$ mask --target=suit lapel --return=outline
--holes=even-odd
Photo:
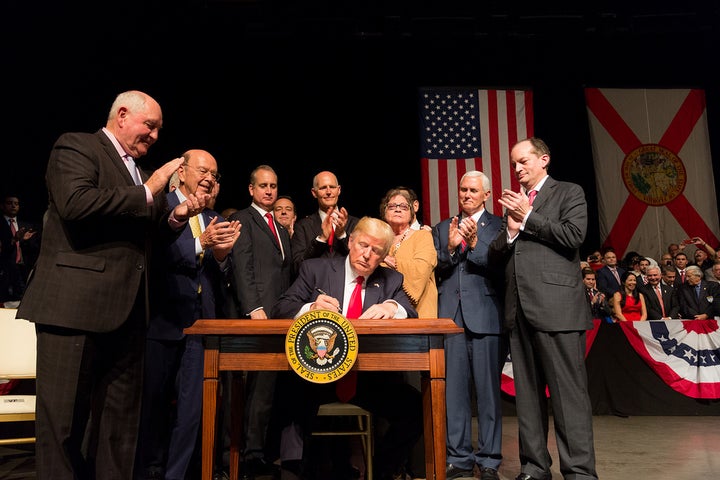
[[[248,208],[250,208],[253,218],[260,229],[266,234],[273,245],[278,251],[281,249],[275,240],[274,236],[270,228],[266,218],[256,209],[252,205]]]
[[[136,185],[124,161],[117,151],[112,142],[102,130],[98,132],[98,136],[101,138],[101,142],[106,153],[109,157],[114,165],[127,181],[128,185]],[[147,175],[143,177],[143,172],[138,168],[140,171],[141,178],[143,182],[147,179]]]
[[[552,196],[555,187],[557,186],[557,182],[553,178],[548,176],[541,188],[538,192],[533,202],[533,209],[537,209],[541,207],[546,203],[546,199]]]

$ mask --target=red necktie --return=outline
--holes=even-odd
[[[336,383],[336,395],[341,402],[347,402],[353,398],[356,392],[357,374],[356,370],[351,370]],[[355,279],[356,284],[351,296],[346,314],[346,318],[351,319],[358,319],[362,312],[362,286],[364,279],[361,275]]]
[[[16,239],[16,258],[15,260],[17,264],[22,263],[22,254],[20,246],[20,239]],[[15,225],[16,220],[12,217],[9,221],[10,228],[13,239],[15,239],[17,232]]]
[[[682,271],[681,269],[680,275],[681,283],[685,283],[685,273],[684,268]]]
[[[335,229],[333,224],[330,235],[328,238],[327,242],[329,247],[329,250],[332,254],[333,249],[333,245],[335,233]]]
[[[535,190],[531,190],[528,194],[529,203],[532,207],[532,205],[536,196],[538,192]]]
[[[664,307],[664,303],[662,297],[661,289],[659,285],[656,285],[654,288],[660,304],[661,305],[662,315],[663,319],[666,316]]]
[[[273,216],[272,214],[268,212],[268,213],[265,214],[266,219],[267,217],[269,227],[272,232],[274,237],[277,244],[280,245],[280,243],[278,235],[275,226]]]

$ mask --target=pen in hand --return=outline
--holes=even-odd
[[[331,296],[323,290],[317,287],[314,290],[320,294],[328,296]],[[339,312],[341,311],[339,306],[335,307],[337,310]]]

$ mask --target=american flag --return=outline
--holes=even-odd
[[[462,175],[469,170],[481,170],[490,178],[492,187],[490,203],[485,205],[489,212],[502,216],[502,209],[497,201],[504,187],[518,191],[519,186],[509,167],[509,149],[518,141],[533,135],[532,90],[481,90],[474,88],[420,88],[420,124],[423,218],[425,224],[434,225],[442,220],[458,213],[457,186]]]

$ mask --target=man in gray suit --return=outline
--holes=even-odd
[[[508,328],[516,392],[521,472],[515,480],[551,479],[551,457],[547,446],[549,409],[546,386],[549,390],[562,475],[566,480],[597,479],[592,430],[592,412],[587,387],[587,377],[584,364],[586,330],[593,327],[578,266],[580,261],[579,250],[587,230],[587,205],[582,188],[575,184],[557,181],[546,174],[551,152],[546,144],[537,137],[519,141],[511,150],[510,161],[522,191],[504,190],[499,202],[506,210],[502,230],[490,246],[491,260],[505,265],[505,323]]]
[[[149,309],[147,294],[150,247],[154,239],[166,246],[177,237],[189,218],[201,212],[209,196],[191,193],[171,211],[167,207],[164,191],[170,177],[183,161],[181,157],[170,161],[149,176],[135,165],[134,159],[144,156],[157,139],[163,122],[161,108],[153,98],[140,91],[128,91],[117,96],[110,110],[105,128],[93,133],[66,133],[59,137],[51,151],[46,173],[49,203],[39,258],[17,315],[35,322],[37,333],[37,474],[40,479],[132,479],[140,411],[146,329]]]
[[[506,357],[506,347],[502,337],[502,301],[495,285],[502,279],[488,268],[488,246],[501,229],[502,219],[485,211],[485,202],[490,196],[490,180],[483,172],[469,171],[462,176],[458,190],[458,201],[461,213],[439,223],[432,230],[438,262],[435,272],[438,286],[438,317],[453,318],[457,325],[465,329],[464,333],[447,336],[445,342],[446,364],[447,444],[447,458],[446,479],[451,480],[462,477],[472,477],[474,465],[478,466],[482,480],[498,480],[497,471],[502,459],[502,417],[500,393],[501,370]],[[473,383],[475,388],[478,430],[477,451],[474,451],[471,425],[473,414],[471,402]]]

